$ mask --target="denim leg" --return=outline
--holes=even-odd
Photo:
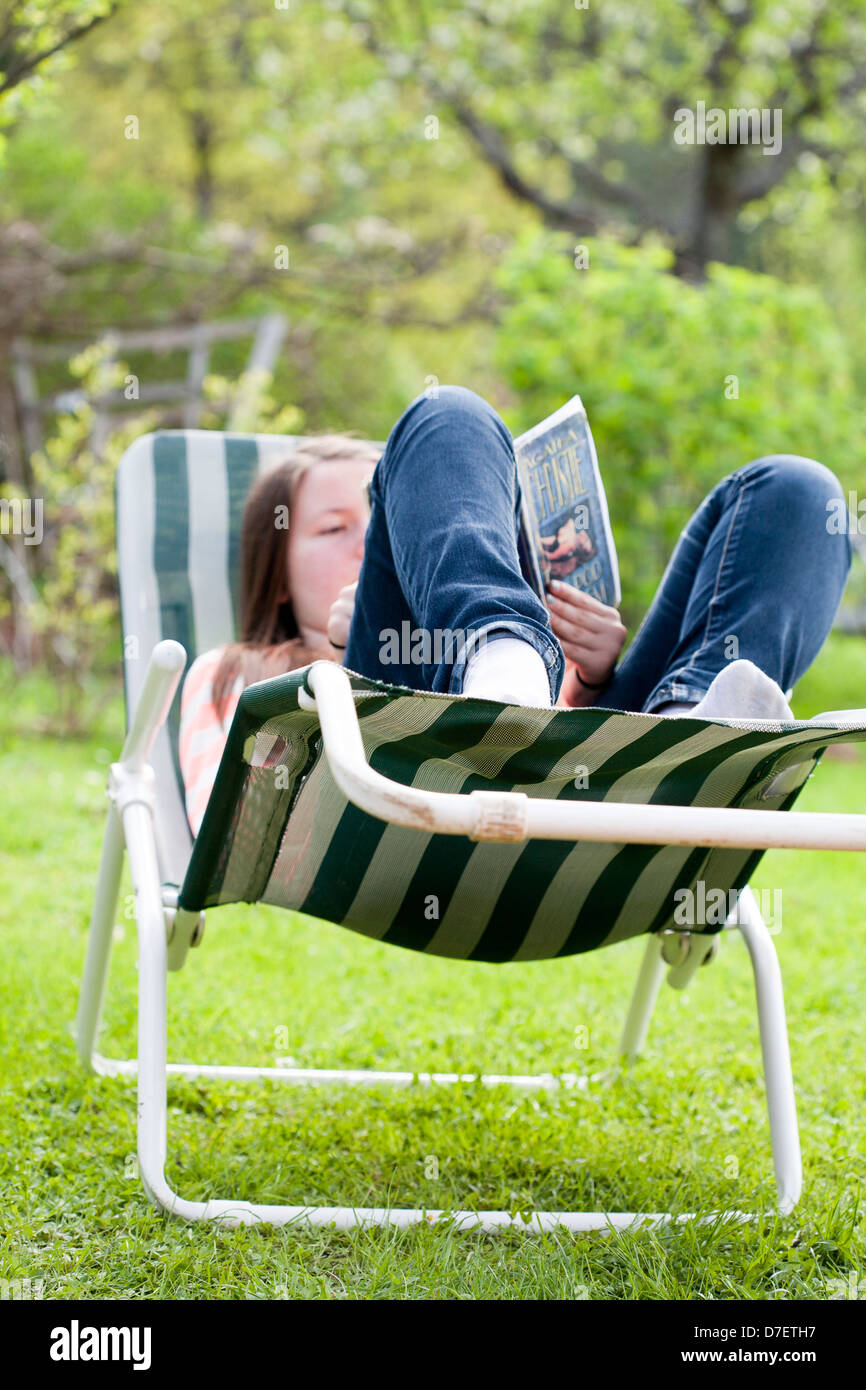
[[[817,656],[827,636],[841,600],[852,558],[849,536],[829,531],[828,502],[844,495],[835,474],[818,462],[795,455],[774,455],[755,460],[720,482],[701,504],[682,533],[646,617],[598,704],[608,708],[648,712],[670,701],[689,702],[700,700],[719,671],[732,659],[749,659],[786,691],[794,686]]]
[[[517,544],[520,496],[512,439],[503,421],[489,404],[468,388],[445,385],[433,396],[419,395],[394,425],[373,476],[370,519],[345,659],[346,667],[369,677],[418,689],[461,693],[467,658],[479,643],[498,634],[512,634],[531,644],[546,662],[554,702],[564,675],[564,654],[550,627],[547,610],[521,573]]]

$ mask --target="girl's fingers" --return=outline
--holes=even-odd
[[[565,634],[556,634],[566,656],[573,660],[579,659],[573,654],[579,650],[585,659],[590,658],[594,661],[601,659],[614,658],[618,653],[612,645],[600,645],[581,637],[571,637]]]
[[[558,610],[551,609],[550,614],[550,621],[552,629],[558,635],[564,632],[577,638],[592,640],[596,645],[600,645],[606,641],[613,641],[615,630],[611,624],[591,623],[580,617],[573,617]]]
[[[581,645],[598,651],[598,644],[594,643],[590,636],[575,629],[561,625],[552,625],[552,630],[563,646]]]
[[[576,627],[584,632],[602,633],[610,627],[610,623],[601,619],[596,615],[578,611],[552,597],[549,606],[551,617],[555,617],[560,621]]]
[[[560,640],[591,640],[597,649],[609,645],[620,651],[625,641],[628,632],[622,623],[616,610],[608,610],[611,616],[600,621],[594,614],[591,618],[573,608],[569,609],[552,601],[549,612],[551,628]]]
[[[609,618],[614,615],[619,619],[618,611],[585,592],[561,581],[551,580],[547,590],[551,595],[574,608]]]
[[[561,643],[567,655],[573,660],[577,660],[575,653],[579,651],[584,659],[598,660],[601,655],[610,655],[614,660],[622,648],[622,642],[617,635],[609,630],[600,635],[576,624],[565,621],[557,615],[551,615],[551,629]]]

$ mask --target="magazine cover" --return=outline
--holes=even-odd
[[[553,414],[514,440],[522,494],[522,522],[520,534],[520,557],[524,572],[541,598],[546,599],[545,586],[552,579],[562,579],[612,606],[618,606],[621,595],[618,567],[606,499],[587,415],[579,396],[574,396]]]

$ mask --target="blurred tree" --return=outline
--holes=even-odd
[[[486,360],[482,337],[496,317],[488,270],[505,241],[489,231],[489,216],[518,225],[535,217],[502,192],[455,126],[438,139],[425,126],[427,96],[403,89],[366,50],[346,19],[316,1],[290,12],[245,0],[139,0],[78,49],[74,68],[32,108],[9,149],[0,218],[29,228],[7,278],[31,285],[38,297],[27,308],[16,295],[6,331],[75,336],[121,327],[282,310],[290,319],[290,338],[275,382],[322,427],[353,425],[378,437],[383,421],[435,377],[462,377]],[[241,363],[227,351],[215,370],[230,375]],[[42,290],[46,264],[55,273],[51,293]],[[496,389],[489,371],[481,385]]]
[[[863,204],[866,62],[866,10],[859,0],[653,0],[652,5],[577,3],[569,7],[556,0],[388,0],[332,0],[387,68],[427,90],[440,121],[456,120],[511,194],[537,208],[547,223],[582,236],[608,230],[630,241],[650,232],[662,235],[675,251],[674,273],[700,279],[709,260],[742,261],[741,227],[743,210],[760,205],[779,184],[828,177],[841,189],[857,185],[860,208]],[[781,113],[780,147],[771,155],[756,141],[726,143],[729,126],[702,126],[698,104],[708,110]],[[695,114],[694,140],[680,144],[678,133],[688,135],[684,111]]]
[[[90,32],[117,11],[123,0],[5,0],[0,6],[0,97],[31,77],[42,65]]]
[[[728,473],[765,454],[785,451],[816,458],[837,472],[845,489],[866,490],[866,445],[858,420],[846,346],[819,292],[737,267],[713,264],[703,285],[694,286],[669,274],[672,252],[657,245],[633,248],[591,241],[588,266],[576,269],[567,235],[536,231],[521,238],[495,275],[506,298],[494,359],[512,386],[516,405],[505,413],[511,432],[517,434],[578,393],[585,402],[606,488],[623,578],[623,611],[633,624],[648,604],[682,526],[710,488]]]
[[[8,92],[2,109],[14,115],[0,190],[0,436],[14,402],[4,401],[3,347],[14,334],[92,341],[107,330],[284,312],[291,330],[270,391],[274,404],[297,404],[309,429],[352,428],[382,439],[401,408],[432,381],[459,381],[476,388],[522,429],[578,389],[587,398],[621,519],[624,566],[643,595],[682,509],[709,480],[764,446],[819,451],[847,477],[860,466],[853,451],[849,360],[866,379],[862,279],[864,13],[861,0],[654,0],[651,6],[521,0],[139,0],[134,5],[8,4],[1,12],[60,25],[110,12],[111,23],[94,23]],[[675,112],[698,103],[783,108],[783,148],[776,156],[748,146],[676,144]],[[854,347],[841,340],[818,293],[799,300],[773,277],[727,278],[710,267],[713,256],[822,286]],[[564,234],[520,271],[524,234],[541,220]],[[592,276],[574,284],[573,244],[594,232]],[[229,346],[211,365],[215,377],[237,379],[246,351]],[[719,373],[739,373],[744,385],[739,401],[719,401]],[[618,262],[614,241],[645,244],[646,252]],[[503,282],[494,273],[515,237],[519,245]],[[503,298],[507,302],[497,360],[490,351]],[[681,281],[686,273],[707,276],[706,296]],[[72,386],[63,360],[48,390]],[[154,364],[132,359],[128,369],[145,381]],[[177,378],[184,365],[166,359],[165,376]]]
[[[120,671],[116,638],[119,625],[115,538],[115,476],[121,456],[134,440],[158,425],[155,412],[142,411],[135,420],[117,423],[102,454],[91,448],[92,410],[83,400],[57,421],[56,430],[32,459],[35,491],[41,499],[44,533],[40,541],[41,569],[39,588],[29,604],[28,620],[40,644],[43,662],[52,675],[56,708],[49,713],[49,722],[58,730],[78,734],[98,716],[99,707],[91,701],[95,691],[103,702],[114,694],[99,678]],[[301,411],[277,402],[270,393],[270,375],[259,373],[252,382],[240,428],[254,432],[299,434],[305,428]],[[94,396],[123,385],[129,364],[111,359],[105,345],[95,344],[68,364],[73,377]],[[215,377],[206,380],[206,392],[215,407],[205,424],[217,428],[223,426],[223,398],[230,384]],[[21,611],[0,568],[0,622],[18,624]],[[14,489],[0,486],[0,493],[12,497]]]

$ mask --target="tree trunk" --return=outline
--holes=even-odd
[[[736,194],[737,178],[741,156],[741,146],[734,144],[702,145],[695,209],[689,234],[677,247],[675,273],[682,277],[698,281],[705,278],[707,263],[714,260],[729,262],[733,228],[739,205]]]
[[[26,497],[32,495],[26,456],[23,448],[16,401],[11,379],[8,339],[0,338],[0,469],[3,479],[11,484]],[[33,633],[26,604],[18,586],[10,582],[13,625],[12,650],[16,673],[21,674],[31,668],[33,654]],[[5,539],[24,575],[29,580],[32,572],[30,549],[23,536],[12,533]]]
[[[212,161],[214,143],[212,126],[206,114],[201,109],[191,112],[190,123],[195,163],[194,193],[197,215],[203,221],[208,221],[212,215],[214,198],[214,183]]]

